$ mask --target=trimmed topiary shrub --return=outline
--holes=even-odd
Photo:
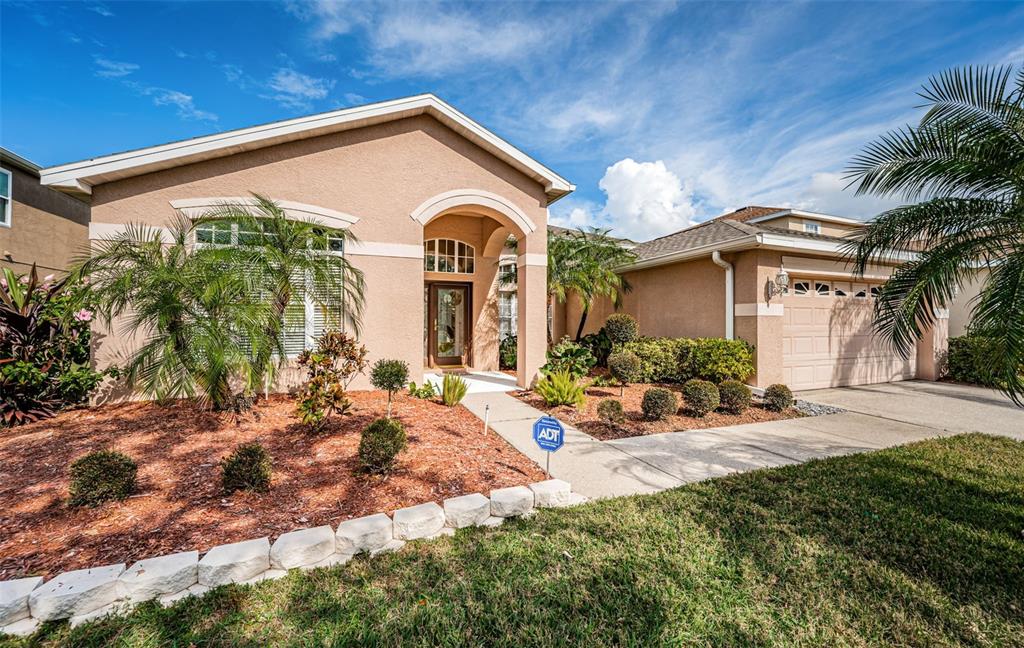
[[[124,500],[135,491],[137,472],[137,463],[126,455],[115,451],[105,450],[90,453],[74,461],[70,467],[69,503],[73,506],[97,506],[108,501]]]
[[[675,393],[667,389],[656,387],[647,390],[644,394],[642,401],[641,408],[645,418],[649,420],[660,420],[676,413],[678,409],[678,400]]]
[[[598,417],[607,422],[615,424],[622,424],[625,420],[625,413],[622,403],[618,400],[612,398],[608,398],[599,402],[597,409]]]
[[[370,379],[374,388],[388,391],[387,418],[391,418],[392,401],[394,393],[400,389],[408,382],[409,370],[406,362],[394,359],[381,359],[376,362],[371,369]]]
[[[685,379],[696,378],[717,383],[727,380],[744,381],[754,373],[753,348],[747,341],[737,339],[729,340],[722,338],[698,338],[691,341],[694,343],[680,355],[680,373]]]
[[[225,493],[230,494],[239,490],[247,490],[257,492],[266,492],[269,488],[271,480],[271,458],[262,445],[256,442],[241,445],[221,462],[222,478],[222,486]]]
[[[636,339],[638,335],[638,324],[635,318],[630,315],[623,313],[614,313],[607,318],[603,327],[612,343],[615,345],[623,345]]]
[[[623,345],[621,350],[634,352],[641,361],[641,369],[635,382],[649,383],[654,382],[682,382],[692,376],[681,374],[683,366],[681,359],[689,356],[689,349],[695,344],[694,340],[683,338],[668,338],[642,337]]]
[[[545,375],[536,385],[534,391],[543,398],[547,406],[566,406],[581,407],[585,401],[584,389],[574,378],[570,373],[563,371]]]
[[[358,458],[363,469],[368,472],[378,474],[389,472],[393,469],[396,463],[398,454],[407,447],[407,435],[401,422],[396,419],[376,419],[363,430],[358,449]]]
[[[752,399],[752,393],[749,387],[743,383],[733,380],[725,380],[718,386],[720,397],[720,405],[721,409],[731,414],[741,414],[750,407]]]
[[[792,406],[794,401],[792,392],[785,384],[772,384],[765,389],[763,400],[764,407],[771,411],[780,412]]]
[[[691,379],[684,384],[682,389],[688,413],[696,417],[703,417],[718,407],[720,403],[720,394],[715,384],[701,379]]]
[[[636,354],[628,351],[620,351],[610,355],[608,359],[608,366],[609,372],[620,384],[620,397],[624,392],[624,387],[627,383],[636,381],[641,369],[641,363]]]

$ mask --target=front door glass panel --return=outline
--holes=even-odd
[[[439,360],[459,360],[465,353],[465,321],[466,289],[461,287],[439,287],[437,291],[437,306],[436,347]]]

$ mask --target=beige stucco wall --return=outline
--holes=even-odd
[[[2,167],[11,172],[12,206],[11,227],[0,226],[0,266],[6,266],[18,273],[28,272],[34,262],[42,274],[65,271],[73,259],[82,253],[88,242],[89,204],[39,184],[39,178],[15,166],[4,163]]]
[[[802,232],[805,231],[804,226],[805,221],[810,221],[819,223],[820,227],[820,234],[829,236],[840,237],[844,237],[860,229],[860,226],[835,223],[815,219],[810,217],[806,218],[797,216],[787,216],[768,220],[759,221],[758,225],[774,227]]]
[[[169,202],[177,199],[244,196],[253,190],[276,200],[290,200],[348,213],[360,219],[350,229],[360,240],[364,253],[352,248],[347,257],[366,274],[367,289],[361,341],[368,347],[371,361],[384,357],[408,361],[413,380],[422,381],[423,356],[424,282],[422,251],[425,228],[431,238],[449,230],[477,247],[477,277],[474,281],[474,305],[482,315],[475,357],[497,360],[497,309],[492,292],[496,264],[478,256],[484,252],[488,231],[501,224],[512,229],[508,219],[471,207],[451,209],[424,226],[409,216],[426,200],[455,189],[476,189],[503,197],[531,219],[537,230],[520,238],[519,252],[532,255],[546,255],[546,198],[543,187],[426,115],[279,145],[95,186],[93,190],[93,223],[101,224],[143,223],[165,226],[174,213]],[[521,381],[530,382],[543,361],[544,337],[520,334],[520,345],[526,355]],[[545,310],[520,307],[521,331],[545,330]],[[545,283],[532,278],[520,287],[520,305],[524,286],[545,293]],[[369,385],[365,378],[353,384],[357,389]],[[398,244],[399,248],[382,248],[381,244]],[[493,343],[486,333],[493,326]],[[102,365],[105,357],[102,352],[96,355]]]
[[[980,271],[974,278],[964,284],[949,308],[948,335],[954,337],[965,335],[971,320],[971,311],[975,303],[973,301],[980,293],[988,277],[989,271],[985,269]]]

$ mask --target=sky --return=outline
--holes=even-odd
[[[426,92],[434,93],[573,182],[578,190],[550,207],[553,224],[612,228],[613,234],[646,241],[745,205],[780,206],[867,219],[895,203],[872,196],[854,196],[842,174],[851,157],[884,132],[918,120],[922,112],[917,92],[929,76],[958,65],[1024,65],[1024,3],[837,3],[643,2],[471,3],[291,1],[285,2],[25,2],[0,0],[0,145],[45,166],[303,115]]]

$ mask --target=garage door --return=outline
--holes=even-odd
[[[879,286],[863,283],[834,281],[830,279],[797,277],[793,280],[789,293],[782,298],[784,309],[783,338],[783,360],[784,380],[792,389],[805,389],[887,382],[914,378],[915,358],[904,359],[888,349],[887,345],[873,333],[872,322],[873,298]]]

